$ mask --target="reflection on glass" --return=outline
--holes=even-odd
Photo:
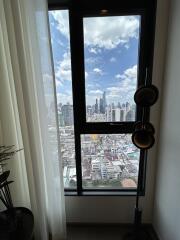
[[[137,84],[138,49],[139,41],[140,16],[113,16],[109,17],[87,17],[83,19],[84,33],[85,78],[86,106],[86,118],[87,122],[115,122],[134,121],[135,117],[136,109],[133,97],[136,90]]]
[[[140,152],[132,143],[131,138],[131,134],[88,134],[84,135],[81,135],[81,146],[82,166],[82,170],[83,188],[112,188],[116,189],[129,188],[136,188],[137,186],[139,159]]]
[[[69,19],[68,21],[69,14],[67,10],[56,10],[54,11],[49,11],[49,17],[51,36],[51,40],[53,53],[53,57],[55,72],[56,87],[57,99],[58,112],[60,140],[60,146],[61,154],[60,158],[62,161],[63,166],[63,170],[64,184],[65,188],[75,188],[77,184],[76,174],[75,155],[74,127],[73,105],[72,94],[72,87],[71,68],[70,53],[69,30]]]

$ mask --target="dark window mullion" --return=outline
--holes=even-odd
[[[82,180],[81,157],[81,141],[80,137],[81,131],[81,127],[83,124],[83,116],[86,116],[85,115],[82,104],[83,102],[84,91],[84,87],[83,68],[82,70],[83,64],[82,65],[83,57],[83,45],[82,26],[82,22],[80,17],[75,9],[70,9],[69,12],[70,34],[71,56],[72,81],[73,95],[73,99],[74,121],[74,126],[75,140],[76,162],[77,185],[77,191],[78,195],[82,195]]]
[[[92,133],[101,134],[111,134],[115,133],[119,134],[132,133],[134,129],[134,126],[135,122],[131,122],[119,123],[115,122],[117,123],[86,123],[83,127],[81,131],[84,134],[94,134]]]

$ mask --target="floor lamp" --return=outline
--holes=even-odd
[[[132,133],[132,141],[137,148],[138,148],[145,153],[145,152],[153,146],[155,142],[154,133],[155,135],[155,130],[152,124],[146,120],[145,115],[146,117],[146,111],[153,105],[154,105],[158,98],[159,93],[157,88],[153,85],[146,85],[138,88],[134,96],[135,103],[140,107],[142,108],[142,117],[141,121],[135,123],[133,135]],[[134,226],[133,231],[125,235],[124,240],[148,240],[150,239],[147,232],[142,228],[142,223],[141,219],[142,215],[142,210],[140,210],[139,205],[139,201],[141,181],[142,172],[144,164],[144,159],[140,157],[139,168],[138,180],[137,187],[136,202],[134,214]]]

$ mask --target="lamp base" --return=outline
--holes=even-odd
[[[151,240],[151,238],[148,233],[144,228],[142,225],[142,212],[137,206],[134,210],[134,225],[132,231],[128,232],[123,238],[123,240]]]
[[[132,230],[132,232],[127,233],[123,238],[123,240],[151,240],[151,238],[147,232],[143,229],[139,229],[138,231],[136,230]]]

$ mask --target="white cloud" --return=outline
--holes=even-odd
[[[90,53],[92,53],[96,54],[101,53],[101,49],[100,48],[96,48],[90,47],[92,48],[88,49]]]
[[[71,81],[71,66],[70,53],[65,53],[63,56],[63,60],[58,63],[60,64],[57,64],[57,68],[55,72],[55,74],[57,81],[61,82],[62,83],[67,80],[70,81]]]
[[[98,89],[94,90],[91,90],[87,92],[86,96],[86,100],[87,104],[92,104],[90,105],[95,104],[96,99],[98,99],[102,97],[103,91],[102,91]]]
[[[88,72],[85,71],[85,77],[87,80],[88,75],[89,76]]]
[[[57,102],[59,103],[63,103],[64,104],[68,103],[72,104],[72,95],[64,93],[57,93]]]
[[[101,48],[110,49],[116,48],[119,44],[128,46],[127,45],[127,44],[131,38],[137,38],[138,36],[139,21],[137,17],[131,16],[121,16],[117,17],[108,17],[85,18],[84,21],[84,28],[85,44],[89,46],[93,46]]]
[[[57,28],[65,37],[69,39],[69,25],[68,14],[67,10],[63,10],[61,11],[51,11],[50,14],[52,14],[52,15],[57,22],[58,24]]]
[[[130,48],[130,45],[129,44],[125,44],[125,48],[128,49]]]
[[[87,86],[88,90],[93,89],[93,90],[99,88],[100,88],[100,84],[95,82],[91,83],[93,82],[87,84]]]
[[[89,51],[91,53],[97,54],[98,53],[96,49],[94,48],[90,48]]]
[[[93,90],[89,91],[89,94],[98,95],[104,94],[103,93],[103,91],[99,90]]]
[[[117,74],[116,73],[115,78],[118,79],[122,78],[122,75],[121,74]]]
[[[107,88],[107,92],[108,92],[107,96],[108,100],[112,102],[115,101],[119,100],[124,102],[127,101],[131,101],[132,103],[134,93],[136,89],[137,81],[137,65],[135,65],[131,68],[129,68],[124,71],[123,74],[118,74],[114,76],[119,80],[119,81],[116,86],[111,87]]]
[[[111,57],[110,60],[110,62],[116,62],[116,58],[115,57]]]
[[[92,47],[88,50],[95,54],[102,49],[99,48],[111,49],[115,48],[120,44],[125,46],[126,48],[129,47],[128,43],[131,38],[138,38],[139,20],[136,16],[120,16],[118,17],[104,17],[84,18],[84,33],[85,45]],[[69,38],[69,28],[68,15],[66,10],[62,11],[52,11],[51,13],[54,18],[58,23],[57,29],[67,38]]]
[[[101,69],[97,68],[94,68],[93,71],[94,72],[100,75],[102,75],[103,74]]]
[[[131,68],[127,69],[124,73],[125,77],[127,77],[133,79],[137,79],[137,65],[135,65]]]
[[[97,54],[96,57],[92,57],[86,58],[85,59],[86,64],[97,64],[102,61],[102,58],[98,56],[97,58]]]

